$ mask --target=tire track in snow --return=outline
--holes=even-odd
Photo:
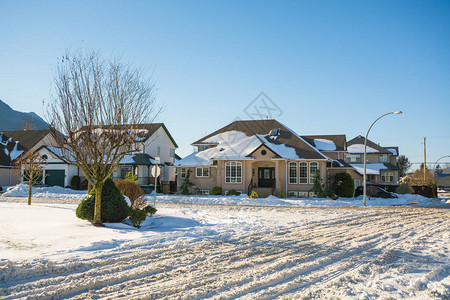
[[[284,294],[295,293],[295,289],[303,288],[336,279],[363,265],[353,262],[359,259],[364,251],[378,257],[383,246],[389,247],[381,243],[389,235],[398,235],[396,245],[412,238],[401,233],[407,228],[410,234],[420,238],[416,231],[423,232],[431,229],[429,225],[439,216],[449,216],[446,212],[427,210],[422,210],[418,216],[419,209],[384,210],[369,210],[363,216],[347,215],[321,222],[317,222],[269,232],[246,234],[221,241],[210,241],[198,242],[182,248],[174,247],[170,248],[170,243],[158,245],[157,249],[143,249],[140,253],[98,261],[98,265],[85,263],[74,273],[69,270],[67,274],[47,274],[45,278],[33,277],[23,282],[9,282],[0,295],[4,295],[8,298],[33,297],[57,297],[66,298],[72,296],[76,298],[94,297],[115,298],[119,297],[134,298],[138,297],[153,298],[234,298],[239,297],[248,298],[254,296],[271,298]],[[437,232],[441,226],[448,229],[448,222],[443,222],[434,226]],[[380,225],[386,232],[380,233]],[[355,242],[359,247],[350,245]]]

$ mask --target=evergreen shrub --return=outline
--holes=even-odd
[[[102,190],[101,209],[101,220],[106,223],[111,222],[119,222],[123,220],[128,216],[129,212],[129,208],[126,202],[124,197],[117,188],[114,183],[112,179],[108,178],[105,182]],[[88,220],[92,221],[94,217],[95,197],[95,187],[89,193],[89,194],[79,205],[76,210],[76,216],[81,219]]]
[[[400,194],[414,194],[414,191],[408,183],[403,183],[399,185],[395,191],[395,193]]]
[[[213,195],[222,195],[222,188],[217,186],[216,186],[212,188],[211,193]]]

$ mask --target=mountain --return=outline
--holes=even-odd
[[[7,104],[0,99],[0,132],[10,130],[15,130],[24,129],[31,124],[33,125],[34,129],[46,129],[50,127],[43,119],[33,112],[28,113],[17,111],[13,109]],[[32,129],[31,127],[26,129]]]

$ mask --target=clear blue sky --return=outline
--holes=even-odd
[[[4,1],[0,1],[0,98],[16,110],[33,111],[43,116],[42,100],[49,98],[56,59],[67,49],[99,49],[108,57],[112,54],[122,54],[125,60],[152,69],[158,89],[157,100],[166,109],[157,120],[165,123],[181,148],[177,151],[182,157],[192,152],[191,142],[227,124],[238,117],[246,118],[244,109],[261,91],[265,92],[283,112],[277,119],[300,134],[346,134],[349,140],[359,134],[364,135],[372,121],[385,112],[401,109],[405,114],[385,117],[375,125],[369,138],[386,146],[399,145],[401,154],[407,155],[413,163],[423,161],[423,136],[427,137],[428,161],[450,154],[450,1],[148,1]]]

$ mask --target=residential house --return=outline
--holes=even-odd
[[[11,186],[16,184],[20,182],[20,179],[16,171],[15,160],[21,156],[26,150],[26,148],[18,142],[9,137],[5,133],[0,133],[0,186]]]
[[[367,139],[366,162],[366,167],[367,183],[386,187],[398,185],[399,177],[399,169],[397,166],[396,160],[399,154],[399,150],[398,147],[383,147]],[[349,164],[355,171],[352,175],[355,181],[355,186],[362,185],[363,181],[364,167],[364,146],[365,138],[360,135],[347,142],[347,154],[345,154],[345,163]]]
[[[282,192],[291,197],[306,197],[311,195],[311,191],[317,170],[323,183],[327,179],[327,163],[333,162],[342,166],[337,159],[343,157],[345,150],[345,135],[327,136],[301,136],[276,120],[250,120],[246,121],[236,121],[191,144],[199,150],[175,163],[178,168],[178,185],[179,187],[190,171],[190,179],[194,184],[199,193],[209,194],[214,186],[220,186],[225,193],[233,189],[239,192],[249,194],[255,190],[261,198]]]
[[[175,150],[178,146],[168,130],[163,123],[141,124],[135,129],[139,131],[138,152],[128,154],[123,158],[118,167],[112,175],[113,179],[120,179],[124,178],[128,172],[138,177],[138,183],[143,186],[152,185],[154,184],[155,157],[159,157],[158,174],[161,181],[166,181],[170,182],[175,180],[175,168],[172,166],[175,161]],[[79,169],[64,158],[60,148],[47,145],[44,145],[36,150],[47,157],[47,163],[44,167],[45,176],[45,184],[50,185],[69,186],[73,176],[77,175],[83,179],[84,176]],[[109,126],[107,127],[116,129],[117,126]]]
[[[6,131],[2,132],[7,136],[11,138],[15,141],[19,141],[20,144],[26,148],[26,152],[30,150],[34,152],[39,148],[44,145],[51,146],[58,146],[57,141],[53,133],[50,129],[44,129],[40,130],[24,130]]]

